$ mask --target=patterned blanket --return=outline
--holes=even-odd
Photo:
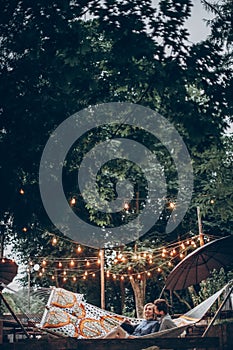
[[[68,291],[61,288],[53,288],[40,324],[37,326],[40,328],[62,336],[73,337],[78,339],[87,338],[95,338],[104,336],[121,323],[122,323],[125,317],[99,308],[93,305],[87,303],[84,299],[82,294],[79,294]],[[130,319],[134,323],[138,323],[139,319]]]

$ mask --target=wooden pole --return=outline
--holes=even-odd
[[[201,219],[200,208],[201,207],[197,206],[197,214],[198,222],[199,234],[200,242],[200,246],[203,246],[204,244],[204,237],[202,229],[202,224]]]
[[[101,291],[101,308],[104,309],[105,309],[105,283],[104,266],[104,257],[105,259],[104,249],[100,249],[100,254],[99,252],[100,260],[100,275]]]
[[[30,296],[31,286],[31,267],[29,262],[28,267],[28,310],[30,314],[31,304]]]

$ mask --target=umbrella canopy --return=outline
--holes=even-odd
[[[8,285],[13,279],[16,275],[18,270],[18,267],[16,263],[12,260],[5,258],[4,258],[0,260],[0,283],[2,283]]]
[[[164,289],[173,290],[181,290],[193,285],[197,284],[203,280],[207,278],[214,269],[218,270],[222,267],[226,267],[233,262],[233,235],[221,238],[208,243],[200,247],[190,254],[177,265],[171,272],[168,276],[166,280]]]

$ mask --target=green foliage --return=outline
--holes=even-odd
[[[32,289],[29,294],[27,288],[22,288],[17,291],[17,293],[3,293],[3,295],[6,300],[15,314],[23,314],[29,317],[30,314],[34,314],[38,316],[38,320],[43,313],[48,299],[49,294],[48,290],[43,293],[39,293],[35,291]],[[2,302],[0,312],[1,314],[8,313],[9,313],[9,311],[7,307]]]
[[[155,237],[159,243],[183,236],[190,230],[197,231],[195,207],[199,204],[204,217],[204,229],[209,233],[219,235],[229,230],[232,223],[232,182],[231,173],[232,151],[231,139],[222,140],[222,135],[226,129],[228,120],[232,120],[232,69],[230,64],[231,56],[232,28],[230,24],[231,2],[226,0],[221,4],[207,7],[216,15],[210,24],[212,32],[208,39],[192,45],[188,42],[189,34],[184,24],[191,14],[192,0],[160,0],[157,8],[152,7],[150,0],[122,1],[75,1],[59,0],[51,2],[41,0],[37,2],[1,0],[2,8],[0,26],[1,33],[0,84],[1,103],[0,110],[0,150],[2,158],[0,169],[0,179],[2,185],[0,215],[7,242],[12,242],[24,262],[42,256],[68,257],[74,253],[72,243],[65,241],[55,248],[50,245],[51,233],[62,236],[51,223],[43,207],[40,197],[38,179],[39,165],[43,149],[50,134],[64,119],[85,107],[99,103],[118,101],[134,102],[152,108],[172,122],[182,136],[192,157],[195,173],[195,185],[192,202],[184,220],[174,233],[168,237],[164,232],[170,213],[165,207],[159,220],[146,236],[151,244]],[[110,161],[99,174],[98,183],[101,194],[110,200],[116,197],[116,178],[138,180],[133,183],[134,189],[133,214],[127,216],[122,210],[114,219],[109,215],[102,215],[91,205],[87,205],[80,199],[74,209],[86,221],[99,226],[111,227],[124,221],[128,222],[136,216],[136,196],[138,182],[144,185],[140,190],[139,212],[143,206],[146,195],[146,185],[142,175],[135,166]],[[75,180],[77,170],[84,154],[100,140],[95,137],[97,129],[85,135],[72,149],[64,167],[64,187],[68,199],[74,195],[81,199]],[[177,195],[177,173],[171,158],[160,144],[145,133],[136,139],[152,149],[163,166],[168,186],[168,200],[175,200]],[[115,136],[135,139],[135,130],[127,127],[116,132],[116,128],[101,131],[100,139]],[[35,279],[34,283],[49,286],[51,280],[45,279],[39,280]],[[80,282],[80,290],[87,290]],[[209,199],[214,199],[214,204],[209,205]],[[69,289],[76,289],[74,285],[68,285]],[[92,254],[87,248],[84,254]],[[155,174],[161,170],[156,167]],[[23,187],[24,195],[19,192]],[[21,231],[26,226],[27,231]]]
[[[208,278],[204,281],[200,282],[200,290],[198,294],[199,295],[192,295],[192,298],[195,305],[199,304],[200,303],[205,300],[219,290],[231,280],[232,280],[233,276],[233,272],[231,271],[226,272],[222,267],[219,271],[213,270],[209,278]]]

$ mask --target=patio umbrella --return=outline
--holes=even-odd
[[[190,254],[184,259],[171,271],[166,280],[164,288],[171,291],[176,290],[181,290],[193,285],[197,284],[208,277],[214,269],[218,270],[222,267],[226,267],[233,262],[233,235],[225,237],[210,242],[200,247]]]
[[[12,260],[5,258],[1,259],[0,260],[0,283],[7,285],[13,280],[17,273],[18,269],[18,267],[16,263]]]

